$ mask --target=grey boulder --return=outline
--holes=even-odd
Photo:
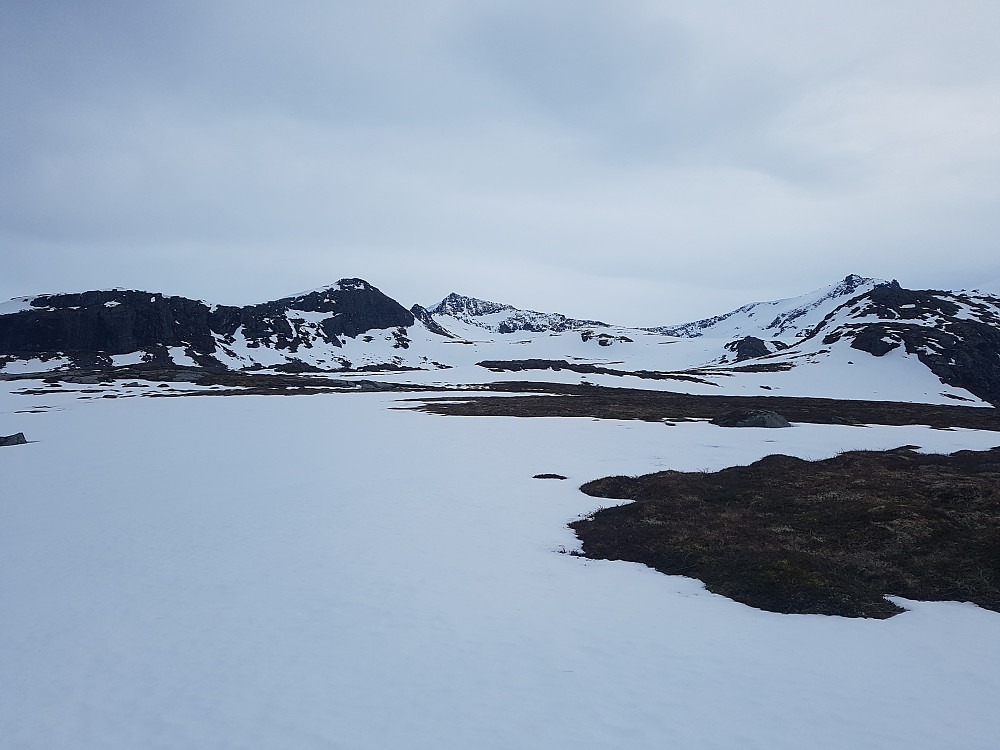
[[[790,427],[791,425],[785,417],[773,411],[761,410],[737,410],[728,412],[712,420],[712,424],[725,427],[753,427],[776,428]]]

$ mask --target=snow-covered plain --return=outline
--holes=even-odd
[[[663,424],[575,419],[457,418],[401,410],[401,394],[79,399],[67,392],[21,397],[0,383],[0,435],[23,430],[32,444],[0,449],[0,746],[20,749],[433,748],[902,748],[995,748],[1000,734],[1000,615],[968,604],[901,602],[911,610],[885,621],[761,612],[706,592],[696,580],[661,575],[636,564],[586,560],[558,552],[576,547],[566,523],[598,506],[576,488],[592,477],[663,469],[712,470],[779,452],[819,459],[843,450],[916,444],[939,452],[999,445],[998,433],[884,427],[800,426],[787,430],[728,430],[705,423]],[[530,479],[540,471],[565,474],[566,482]]]

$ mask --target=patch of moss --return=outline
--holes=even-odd
[[[712,591],[756,607],[776,612],[832,614],[855,617],[889,617],[901,610],[883,597],[885,593],[921,600],[961,600],[1000,612],[1000,448],[982,452],[963,451],[947,456],[918,454],[907,447],[885,452],[854,451],[817,463],[777,454],[748,465],[710,473],[662,472],[641,477],[609,477],[585,484],[581,489],[588,495],[628,500],[632,503],[601,510],[573,524],[587,557],[641,562],[663,572],[699,578]]]

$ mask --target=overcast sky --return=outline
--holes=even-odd
[[[662,324],[715,314],[748,301],[792,296],[854,273],[895,279],[910,287],[1000,287],[1000,3],[995,1],[619,0],[363,0],[195,0],[3,0],[0,11],[0,297],[123,285],[240,304],[277,297],[359,275],[406,304],[435,302],[449,291],[626,324]]]

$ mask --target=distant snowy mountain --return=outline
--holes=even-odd
[[[850,275],[838,283],[798,297],[774,301],[751,303],[719,316],[673,326],[663,326],[647,329],[654,332],[677,337],[697,337],[702,336],[735,338],[746,336],[753,336],[764,339],[786,339],[806,336],[832,311],[849,299],[889,282],[855,275]]]
[[[428,313],[436,319],[443,318],[442,324],[447,328],[449,322],[456,322],[477,327],[495,333],[514,333],[520,331],[537,332],[561,332],[589,327],[604,327],[608,325],[599,321],[573,319],[557,313],[545,313],[520,309],[504,304],[463,296],[452,292],[440,302],[426,309]]]
[[[905,290],[897,283],[851,275],[838,283],[795,298],[748,304],[720,316],[679,325],[637,329],[529,310],[451,293],[436,305],[407,309],[362,279],[344,279],[331,286],[261,304],[235,307],[148,292],[121,289],[22,298],[0,305],[0,375],[79,368],[154,367],[182,366],[214,369],[341,373],[376,370],[402,372],[415,382],[466,383],[512,378],[692,389],[699,392],[740,392],[760,388],[783,394],[943,402],[952,399],[1000,404],[1000,298],[985,293]]]
[[[748,335],[725,346],[732,354],[720,358],[716,363],[738,370],[743,359],[752,359],[752,368],[789,370],[808,365],[814,377],[839,371],[846,377],[842,364],[855,365],[862,353],[878,358],[911,360],[925,367],[944,384],[967,391],[990,403],[1000,404],[1000,297],[966,292],[903,289],[896,281],[871,284],[871,280],[863,280],[852,293],[817,294],[818,305],[798,305],[786,331],[793,331],[797,340],[789,346],[777,338],[767,342]],[[789,321],[787,316],[780,316],[762,328],[743,328],[758,333],[774,330]],[[741,349],[756,349],[756,356],[739,357]],[[731,336],[738,329],[728,328],[725,332]],[[766,349],[766,343],[774,345],[773,352]]]

